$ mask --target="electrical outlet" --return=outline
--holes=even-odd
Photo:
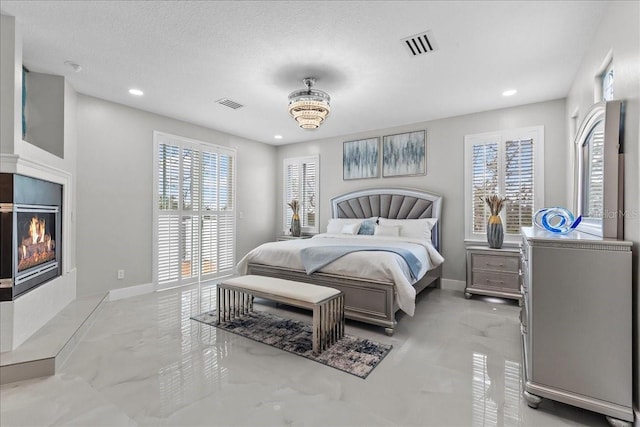
[[[125,271],[122,269],[121,269],[117,271],[117,279],[120,280],[124,279],[125,275]]]

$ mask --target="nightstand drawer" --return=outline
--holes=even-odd
[[[310,235],[303,235],[295,237],[290,235],[281,235],[276,237],[276,241],[296,240],[301,239],[307,239],[313,237]]]
[[[512,273],[519,273],[519,256],[496,256],[490,255],[472,254],[472,270],[476,271],[483,270]]]
[[[520,292],[520,286],[519,275],[515,274],[508,274],[483,271],[475,271],[473,274],[473,280],[472,287],[478,287],[487,289],[506,290],[511,290],[518,293]]]

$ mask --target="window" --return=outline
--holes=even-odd
[[[294,199],[298,200],[300,206],[299,213],[301,225],[301,229],[303,233],[318,233],[318,203],[319,160],[318,156],[311,156],[309,157],[304,157],[285,159],[283,175],[284,179],[283,222],[283,229],[285,233],[289,233],[293,213],[288,204]]]
[[[614,99],[614,92],[613,88],[614,76],[614,72],[612,62],[610,62],[601,76],[601,81],[602,99],[600,100],[606,101],[610,101]]]
[[[581,180],[583,184],[582,195],[583,193],[581,211],[585,217],[602,218],[604,209],[604,121],[599,121],[593,128],[588,135],[581,148],[583,171],[584,175]]]
[[[161,289],[210,279],[231,273],[235,264],[235,151],[230,149],[176,136],[154,132],[154,238],[154,284]]]
[[[543,205],[543,127],[536,127],[465,136],[465,237],[470,240],[486,240],[486,225],[491,212],[482,199],[493,194],[507,198],[501,216],[505,231],[505,240],[517,241],[521,226],[532,226],[532,214]]]

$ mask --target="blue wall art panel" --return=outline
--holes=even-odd
[[[379,175],[379,137],[367,139],[343,142],[343,180],[370,178],[377,178]]]
[[[414,175],[422,175],[426,174],[426,131],[416,131],[413,132],[384,136],[383,141],[383,177],[403,176]]]

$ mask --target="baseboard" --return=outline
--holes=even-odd
[[[459,291],[464,291],[467,282],[458,280],[442,278],[441,281],[441,288],[443,289]]]
[[[155,287],[153,283],[149,283],[147,284],[137,285],[129,287],[110,290],[109,293],[109,301],[113,301],[145,294],[150,293],[155,291]]]

